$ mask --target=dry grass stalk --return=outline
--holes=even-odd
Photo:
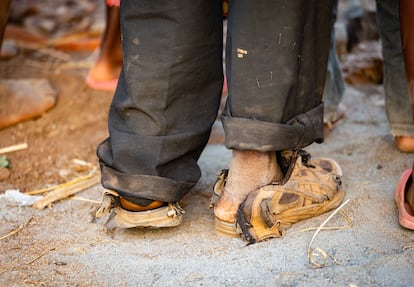
[[[20,143],[22,144],[18,144],[2,148],[0,148],[0,154],[3,154],[12,152],[21,150],[29,148],[27,143]]]
[[[19,226],[19,227],[5,235],[1,237],[0,236],[0,241],[19,232],[25,228],[31,221],[33,218],[32,216],[30,219],[23,224]]]
[[[328,257],[326,252],[322,249],[318,247],[316,248],[312,248],[312,246],[313,242],[318,234],[323,228],[328,221],[346,205],[349,201],[349,199],[348,199],[337,208],[319,227],[314,234],[309,244],[308,249],[308,253],[309,263],[314,266],[320,268],[326,266],[327,259]],[[314,258],[319,256],[323,257],[322,258],[320,263]]]
[[[102,202],[100,201],[94,200],[82,197],[76,196],[71,196],[70,199],[81,201],[90,202],[90,203],[99,204]]]
[[[353,225],[353,220],[345,213],[341,210],[338,213],[347,221],[348,225],[342,226],[334,226],[322,227],[321,230],[331,230],[346,229],[351,228]],[[301,231],[303,232],[317,230],[320,228],[318,227],[312,227],[310,228],[302,229]]]
[[[26,194],[31,195],[36,195],[43,194],[50,191],[62,188],[69,187],[78,183],[81,182],[85,181],[91,178],[97,176],[92,173],[89,174],[64,183],[46,188],[41,189],[32,191],[26,192]]]
[[[78,179],[76,183],[70,182],[66,183],[55,189],[51,191],[44,197],[40,199],[33,204],[33,208],[42,209],[54,202],[68,197],[92,186],[100,183],[100,174],[97,175],[92,175],[85,177],[81,180]]]
[[[79,159],[76,158],[72,160],[73,162],[74,163],[78,165],[90,167],[92,168],[93,166],[92,164],[86,161]]]
[[[1,271],[0,270],[0,275],[4,274],[4,273],[13,267],[14,267],[18,260],[19,259],[16,259],[14,260],[7,266]]]
[[[56,249],[58,247],[64,243],[60,243],[60,244],[54,246],[42,252],[38,255],[34,257],[34,258],[27,262],[25,263],[28,265],[32,263],[46,254],[51,251]]]

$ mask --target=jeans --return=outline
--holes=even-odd
[[[201,174],[197,161],[207,142],[219,108],[223,79],[222,54],[223,45],[222,32],[222,0],[121,0],[121,30],[123,54],[123,65],[117,88],[110,108],[108,124],[110,136],[99,145],[97,151],[101,166],[103,187],[117,191],[122,196],[132,201],[137,198],[167,202],[178,202],[199,179]],[[330,41],[332,5],[331,0],[298,0],[286,1],[266,0],[260,1],[238,0],[229,2],[228,28],[226,44],[226,73],[229,93],[222,119],[225,135],[226,148],[239,150],[274,151],[300,148],[323,140],[323,105],[322,100]]]
[[[391,131],[394,136],[414,136],[414,126],[408,89],[408,84],[405,69],[401,42],[399,18],[399,1],[395,0],[377,0],[377,6],[378,20],[382,44],[382,50],[384,61],[384,79],[385,101],[385,107]]]
[[[332,26],[329,55],[328,62],[325,86],[323,97],[324,107],[324,118],[325,122],[329,122],[330,120],[335,118],[338,110],[338,107],[342,99],[345,89],[345,84],[342,72],[342,68],[336,50],[335,26],[334,27],[337,16],[338,0],[333,0]]]

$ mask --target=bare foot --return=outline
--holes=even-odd
[[[89,73],[89,77],[96,82],[105,82],[118,79],[122,64],[122,51],[120,29],[120,9],[116,6],[107,6],[106,26],[99,50],[99,55],[95,65],[91,69]]]
[[[0,80],[0,129],[16,124],[22,121],[30,119],[39,116],[54,106],[56,99],[56,93],[45,79],[25,79],[13,80],[9,79],[7,80]]]
[[[397,147],[401,152],[410,153],[414,153],[414,137],[410,136],[396,136],[395,138],[395,142]]]
[[[269,152],[263,153],[255,151],[239,151],[233,150],[232,158],[230,165],[228,178],[222,195],[215,206],[214,212],[216,217],[223,221],[231,223],[235,222],[238,208],[239,206],[250,192],[255,190],[274,181],[278,181],[282,179],[283,175],[276,161],[276,156],[274,152]]]
[[[89,72],[89,75],[94,81],[99,82],[104,82],[111,81],[117,79],[118,79],[120,72],[122,64],[122,60],[115,64],[107,60],[109,59],[100,58],[94,65]]]

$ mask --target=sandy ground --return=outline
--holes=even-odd
[[[393,200],[393,188],[401,173],[412,165],[414,156],[397,151],[389,131],[384,109],[384,99],[382,86],[371,86],[347,87],[344,101],[348,109],[347,116],[331,133],[323,144],[314,144],[307,149],[315,156],[329,156],[335,158],[343,167],[347,205],[341,210],[352,219],[352,227],[338,230],[320,231],[312,245],[323,249],[328,255],[325,268],[316,268],[309,264],[308,247],[315,232],[303,229],[320,226],[328,214],[298,223],[289,229],[284,237],[248,246],[241,239],[221,237],[215,234],[213,227],[213,214],[209,206],[209,199],[217,171],[227,167],[231,153],[220,145],[208,145],[200,160],[203,175],[199,183],[183,201],[186,212],[183,224],[172,229],[152,230],[106,228],[101,221],[94,221],[94,213],[98,204],[70,199],[61,201],[46,209],[38,210],[31,207],[17,207],[0,200],[0,237],[32,219],[21,231],[0,241],[0,286],[411,286],[413,281],[414,249],[414,232],[402,229],[398,224],[396,207]],[[101,198],[102,186],[95,186],[77,195],[97,201]],[[340,214],[336,214],[326,225],[333,226],[349,225]]]

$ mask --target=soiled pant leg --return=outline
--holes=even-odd
[[[323,106],[322,101],[330,41],[332,6],[332,0],[258,1],[239,0],[230,2],[226,58],[227,64],[226,70],[229,92],[228,100],[222,118],[225,131],[225,147],[241,150],[276,151],[304,147],[314,142],[323,140]]]
[[[399,1],[395,0],[377,0],[377,12],[381,38],[382,44],[382,50],[384,61],[384,79],[385,101],[385,107],[391,131],[394,136],[414,136],[414,125],[412,121],[412,115],[407,81],[405,71],[401,41],[399,19]]]
[[[412,29],[414,26],[414,19],[412,14],[414,11],[414,1],[400,0],[400,7],[399,11],[401,32],[402,43],[404,59],[405,67],[409,89],[410,100],[411,104],[411,109],[413,116],[413,124],[414,122],[414,37]]]
[[[158,200],[166,202],[176,202],[196,183],[200,176],[200,170],[197,161],[208,140],[211,128],[216,117],[220,101],[223,78],[222,65],[222,4],[220,0],[121,0],[121,29],[123,53],[123,65],[118,85],[109,112],[109,138],[99,145],[97,152],[101,166],[103,187],[118,191],[120,195],[132,200],[139,198]]]

